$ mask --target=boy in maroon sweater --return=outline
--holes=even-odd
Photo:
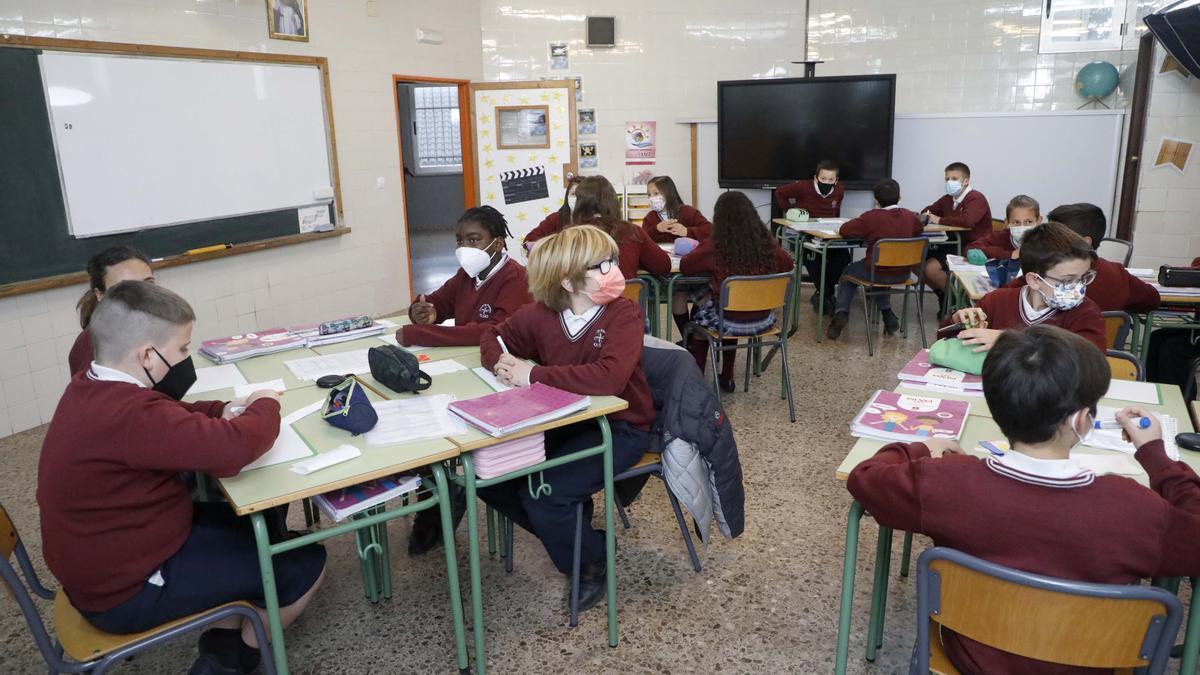
[[[1098,306],[1101,311],[1124,311],[1134,314],[1143,314],[1158,308],[1161,301],[1159,292],[1152,286],[1132,275],[1120,264],[1097,257],[1092,264],[1092,269],[1095,273],[1095,279],[1088,288],[1088,295]],[[1061,205],[1048,214],[1049,220],[1061,223],[1082,237],[1095,251],[1107,232],[1106,219],[1102,210],[1097,206],[1087,203]],[[1016,285],[1023,285],[1023,280],[1019,280]]]
[[[1029,229],[1041,223],[1040,206],[1037,201],[1026,195],[1019,195],[1010,200],[1006,208],[1005,229],[992,231],[985,237],[976,240],[966,247],[966,251],[977,249],[981,251],[990,259],[1017,259],[1020,240]]]
[[[651,240],[657,243],[671,243],[680,237],[689,237],[701,242],[712,234],[712,224],[697,208],[684,204],[672,179],[668,176],[658,176],[647,182],[647,192],[651,209],[644,217],[642,223],[643,230]]]
[[[887,238],[909,238],[921,236],[923,228],[916,214],[897,205],[900,199],[900,185],[891,178],[880,181],[874,188],[874,197],[876,208],[848,221],[841,226],[839,233],[844,238],[865,239],[867,243],[865,259],[848,264],[838,285],[836,295],[836,312],[827,329],[827,338],[837,339],[848,322],[849,312],[857,286],[845,278],[850,277],[865,281],[870,279],[875,245],[879,240]],[[899,329],[900,321],[891,310],[890,295],[879,295],[871,299],[881,311],[886,335],[892,335]],[[875,270],[875,281],[881,284],[899,283],[908,280],[914,270],[907,268],[894,268],[880,267]]]
[[[265,605],[254,535],[224,504],[194,505],[180,472],[197,471],[221,477],[232,476],[271,448],[280,428],[280,407],[275,392],[258,390],[247,399],[243,411],[218,401],[183,404],[179,400],[197,379],[188,351],[194,317],[191,307],[176,294],[144,281],[126,281],[109,288],[89,322],[96,358],[87,370],[75,374],[63,395],[45,437],[39,464],[37,493],[45,561],[77,609],[98,628],[113,633],[137,632],[238,599]],[[201,635],[200,656],[189,673],[245,673],[257,666],[259,654],[250,624],[234,619]],[[325,551],[315,544],[274,557],[282,620],[287,626],[303,610],[323,577]]]
[[[628,402],[628,409],[607,416],[611,426],[613,472],[621,472],[633,465],[650,445],[649,427],[656,415],[641,362],[643,326],[639,307],[621,296],[625,281],[616,263],[617,247],[612,238],[598,228],[581,224],[544,239],[533,249],[529,263],[530,290],[537,302],[523,307],[504,323],[486,327],[480,341],[482,365],[493,370],[501,382],[517,387],[539,382],[579,394],[618,396]],[[511,481],[478,490],[481,498],[540,539],[558,570],[566,575],[571,571],[576,506],[603,487],[603,461],[599,455],[545,471],[545,480],[553,486],[553,493],[533,499],[524,480]],[[604,538],[586,522],[582,531],[579,611],[593,607],[604,595],[606,583]],[[601,435],[597,423],[585,423],[548,431],[545,440],[547,460],[600,444]],[[539,365],[531,366],[525,359],[534,359]]]
[[[422,294],[409,308],[409,316],[413,323],[398,330],[396,338],[402,346],[418,345],[431,346],[477,345],[483,326],[501,322],[523,305],[532,301],[527,288],[527,277],[524,267],[509,257],[505,249],[507,237],[512,236],[503,215],[492,206],[469,208],[458,221],[456,238],[458,247],[455,254],[461,269],[437,290],[427,296]],[[437,323],[448,318],[454,319],[454,326],[442,326]]]
[[[989,350],[1004,329],[1022,330],[1038,324],[1057,326],[1079,335],[1094,345],[1103,353],[1107,348],[1105,327],[1098,306],[1084,295],[1097,274],[1090,269],[1096,255],[1084,240],[1061,224],[1050,222],[1032,228],[1023,236],[1019,257],[1027,286],[1021,287],[1007,287],[991,291],[981,299],[978,306],[962,309],[955,313],[952,320],[967,328],[957,335],[966,344],[976,346],[976,352]]]
[[[811,218],[835,218],[840,216],[844,195],[844,187],[839,180],[839,166],[831,160],[821,160],[812,179],[800,180],[775,189],[774,198],[781,212],[785,213],[789,208],[800,208],[806,210]],[[826,295],[824,305],[826,314],[831,314],[835,303],[834,296],[836,285],[851,257],[850,251],[845,249],[830,249],[827,253],[824,288]],[[803,264],[809,278],[815,285],[821,274],[821,265],[818,259],[805,256]],[[818,295],[816,291],[809,299],[815,312],[818,304]]]
[[[935,543],[1018,570],[1078,581],[1125,585],[1150,576],[1194,576],[1200,571],[1200,479],[1184,462],[1172,461],[1165,454],[1158,420],[1136,405],[1120,411],[1116,418],[1137,450],[1135,457],[1149,476],[1150,490],[1123,476],[1094,474],[1071,459],[1071,449],[1085,439],[1092,429],[1097,403],[1109,387],[1110,370],[1103,355],[1088,347],[1084,339],[1053,327],[1036,327],[1024,332],[1005,331],[986,358],[982,372],[984,396],[995,421],[1012,446],[1005,455],[983,459],[963,454],[955,442],[939,439],[914,444],[892,443],[851,471],[847,486],[851,494],[882,525],[931,537]],[[1002,652],[943,629],[939,636],[951,661],[963,672],[1053,674],[1097,672],[1093,670],[1052,664]],[[1139,428],[1141,416],[1153,420],[1149,429]]]
[[[967,232],[957,233],[961,241],[968,246],[973,242],[987,236],[992,230],[990,206],[985,196],[972,188],[969,166],[961,162],[953,162],[944,169],[946,194],[927,207],[920,215],[927,223],[969,228]],[[926,283],[937,292],[940,305],[944,305],[944,292],[948,279],[948,265],[946,261],[946,249],[930,254],[925,271]]]

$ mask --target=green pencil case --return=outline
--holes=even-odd
[[[963,344],[958,338],[942,338],[928,348],[930,364],[976,375],[981,375],[984,362],[987,352],[973,352],[974,346]]]

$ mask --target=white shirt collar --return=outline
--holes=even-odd
[[[1024,286],[1020,294],[1020,308],[1023,320],[1029,325],[1033,325],[1042,321],[1049,317],[1055,310],[1048,305],[1041,310],[1035,310],[1028,298],[1029,294],[1037,291],[1030,286]]]
[[[1044,459],[1032,457],[1014,450],[1010,450],[1002,456],[990,456],[985,460],[989,468],[1001,475],[1026,483],[1051,487],[1079,487],[1090,484],[1095,478],[1095,474],[1090,470],[1082,468],[1075,459]]]
[[[971,191],[971,187],[968,185],[963,188],[957,196],[953,198],[953,204],[956,210],[967,194]]]
[[[892,205],[881,208],[884,210],[891,210],[895,209],[900,208],[900,204],[894,204]]]
[[[570,308],[564,309],[561,314],[563,320],[563,324],[567,331],[569,337],[573,339],[578,336],[597,315],[602,307],[602,305],[595,305],[591,308],[580,315],[575,314]]]
[[[93,360],[88,374],[89,378],[96,381],[123,382],[137,385],[142,388],[147,388],[147,385],[126,372],[105,366]]]
[[[477,290],[490,279],[494,278],[498,271],[508,262],[509,258],[507,251],[503,251],[500,259],[488,274],[486,277],[481,280],[478,277],[474,278],[476,291]]]

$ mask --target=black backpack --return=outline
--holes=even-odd
[[[420,370],[417,356],[397,346],[385,345],[369,348],[368,359],[371,375],[378,381],[394,391],[402,393],[418,393],[429,388],[433,382],[431,376]]]

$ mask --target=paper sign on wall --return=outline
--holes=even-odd
[[[1182,173],[1186,170],[1194,145],[1194,141],[1182,139],[1164,137],[1160,142],[1160,146],[1154,162],[1154,167],[1165,166],[1170,166]]]
[[[656,151],[656,121],[625,122],[625,150],[626,164],[654,164]]]
[[[578,117],[578,122],[577,133],[581,136],[593,136],[597,134],[596,121],[596,113],[594,108],[580,108],[577,113]]]
[[[568,54],[568,48],[567,43],[559,42],[549,44],[550,54],[550,70],[567,70],[569,65]]]
[[[538,166],[529,168],[500,172],[501,183],[505,204],[511,204],[549,198],[547,179],[544,166]]]
[[[597,168],[598,164],[598,160],[595,142],[581,142],[579,145],[579,152],[580,156],[579,167],[583,169]]]
[[[307,233],[315,231],[322,231],[332,228],[329,212],[329,207],[323,204],[315,206],[302,208],[297,210],[299,224],[299,231],[302,233]]]

